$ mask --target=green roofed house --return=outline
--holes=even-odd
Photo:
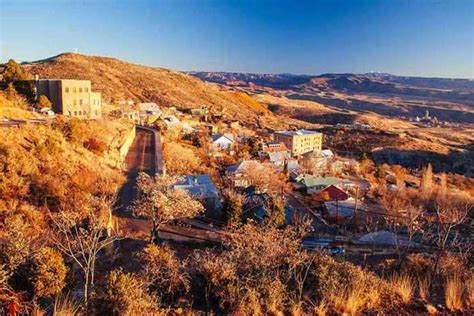
[[[340,180],[335,177],[319,177],[311,175],[305,175],[300,175],[295,178],[296,183],[293,184],[296,189],[304,190],[308,194],[312,194],[313,192],[322,190],[332,185],[338,184]]]

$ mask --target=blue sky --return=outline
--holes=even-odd
[[[0,0],[0,62],[14,57],[18,61],[43,59],[69,50],[85,54],[117,57],[131,62],[180,70],[225,71],[269,73],[302,73],[309,74],[378,71],[404,75],[474,78],[474,0],[406,0],[377,1],[373,0],[279,1],[172,0],[168,1],[124,0],[50,0]]]

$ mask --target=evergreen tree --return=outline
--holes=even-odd
[[[20,66],[14,59],[11,59],[7,62],[5,70],[3,74],[3,80],[7,83],[15,82],[20,80],[24,80],[24,74]]]
[[[242,221],[243,203],[243,196],[234,191],[228,190],[224,192],[223,215],[225,223],[229,227],[239,227]]]

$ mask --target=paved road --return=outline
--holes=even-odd
[[[129,208],[132,201],[136,198],[137,194],[135,184],[139,172],[145,172],[151,175],[154,173],[154,160],[155,156],[154,151],[153,136],[152,132],[137,128],[135,138],[125,159],[125,167],[127,175],[127,180],[119,192],[119,200],[116,206],[114,213],[120,231],[129,235],[133,235],[137,237],[144,237],[149,235],[150,227],[147,221],[133,217]]]

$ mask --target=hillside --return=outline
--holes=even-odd
[[[206,81],[223,85],[244,91],[260,94],[284,95],[290,99],[312,101],[336,109],[353,111],[363,114],[371,112],[379,115],[393,117],[408,117],[423,116],[427,111],[442,120],[463,123],[474,123],[474,81],[466,79],[456,79],[409,77],[404,77],[387,74],[325,74],[317,76],[281,74],[262,74],[212,73],[199,72],[191,74]]]
[[[23,64],[26,69],[33,74],[39,74],[41,78],[87,79],[91,80],[93,89],[102,93],[103,100],[108,103],[120,99],[131,99],[137,102],[154,102],[164,106],[175,106],[179,108],[195,108],[203,106],[207,106],[218,111],[222,111],[230,117],[238,119],[244,119],[249,122],[253,121],[263,112],[271,114],[255,102],[251,103],[240,95],[221,91],[214,85],[205,83],[192,76],[167,69],[150,67],[129,63],[113,58],[89,56],[78,54],[66,53],[51,58]]]

